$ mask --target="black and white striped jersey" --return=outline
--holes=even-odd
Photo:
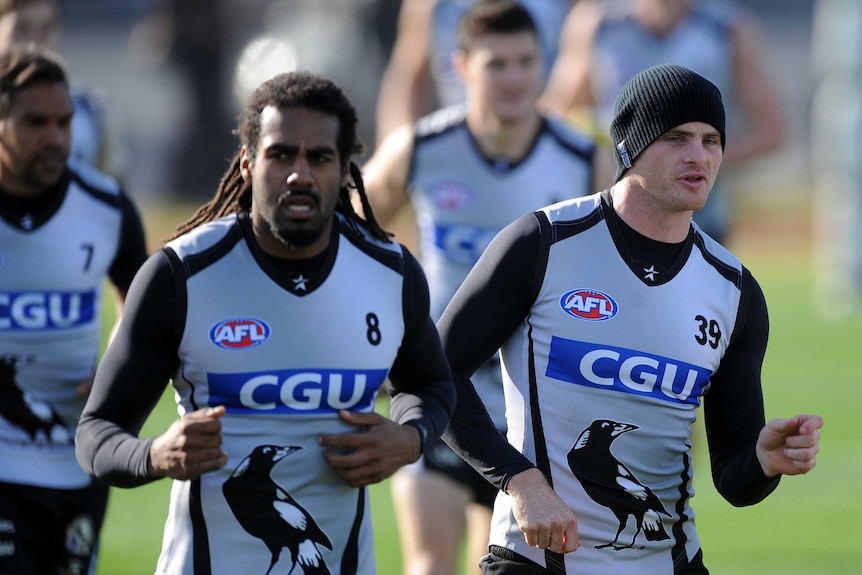
[[[147,255],[140,215],[115,182],[89,168],[81,167],[68,171],[58,185],[37,198],[24,199],[5,194],[0,199],[0,481],[58,488],[78,488],[91,481],[76,463],[73,442],[75,428],[86,398],[75,389],[94,372],[99,349],[103,284],[108,278],[124,292]]]
[[[466,124],[463,108],[457,106],[438,111],[418,122],[414,144],[408,186],[417,220],[420,258],[429,282],[432,317],[436,320],[494,236],[504,227],[525,213],[555,202],[592,193],[594,145],[590,139],[555,120],[544,117],[527,155],[516,163],[484,156]],[[499,369],[495,364],[495,369],[484,370],[474,378],[474,383],[496,421],[503,419]]]
[[[690,435],[698,407],[704,402],[712,462],[724,495],[745,505],[765,496],[777,483],[764,477],[752,449],[764,421],[759,373],[767,338],[766,308],[760,288],[736,257],[693,226],[672,262],[648,264],[650,250],[628,244],[607,192],[550,206],[521,219],[498,235],[447,309],[438,326],[459,388],[459,403],[447,439],[494,483],[503,488],[510,477],[530,466],[538,466],[577,516],[581,549],[555,559],[526,544],[512,513],[510,498],[501,492],[494,507],[491,542],[544,566],[563,561],[565,572],[605,575],[674,573],[674,565],[685,565],[700,548],[690,500],[694,494]],[[496,346],[501,348],[509,444],[476,432],[476,405],[464,380]]]
[[[228,465],[192,481],[175,481],[157,573],[235,573],[240,570],[299,572],[298,562],[320,563],[332,573],[374,574],[375,568],[368,489],[349,487],[325,461],[318,435],[356,431],[338,417],[339,410],[370,412],[383,383],[390,378],[392,419],[402,424],[413,419],[435,440],[446,425],[454,401],[449,370],[428,312],[427,286],[419,264],[398,244],[380,242],[338,215],[328,251],[308,269],[284,266],[264,253],[255,241],[247,213],[205,224],[174,240],[144,266],[131,290],[124,322],[98,371],[94,394],[83,415],[78,435],[79,455],[88,471],[119,485],[136,485],[150,480],[145,473],[149,441],[132,436],[171,377],[180,415],[208,406],[225,406],[221,432]]]

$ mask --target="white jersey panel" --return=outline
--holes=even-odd
[[[666,284],[648,287],[629,267],[618,252],[604,220],[596,217],[601,208],[599,195],[560,204],[543,210],[556,225],[543,284],[527,318],[501,350],[505,393],[513,405],[523,405],[523,412],[508,411],[508,440],[534,462],[547,462],[555,490],[578,516],[581,549],[565,556],[568,572],[597,575],[673,573],[672,554],[685,552],[690,560],[700,547],[693,520],[690,428],[702,395],[708,390],[711,374],[717,369],[735,325],[740,293],[738,282],[728,281],[716,267],[741,275],[741,263],[713,241],[697,233],[713,253],[707,257],[696,244],[682,270]],[[491,543],[509,548],[544,565],[544,551],[526,546],[505,496],[495,506]],[[581,223],[578,231],[571,236],[559,223],[577,221],[591,215],[597,221],[591,226]]]
[[[436,320],[494,236],[504,227],[526,213],[557,202],[591,193],[593,143],[556,120],[546,119],[533,147],[523,160],[514,165],[484,157],[469,132],[460,108],[448,108],[419,121],[413,155],[411,174],[408,185],[418,221],[420,260],[430,283],[432,317]]]
[[[524,214],[560,200],[591,194],[593,145],[591,141],[555,120],[545,119],[533,147],[523,160],[513,165],[501,160],[496,162],[482,155],[467,128],[461,107],[452,107],[437,112],[419,121],[414,147],[409,188],[418,223],[420,260],[429,282],[431,316],[436,321],[492,239],[502,228]],[[472,376],[472,381],[494,421],[501,425],[504,409],[503,398],[500,392],[500,368],[494,360]]]
[[[77,464],[73,447],[74,429],[86,399],[76,394],[76,386],[93,374],[98,353],[102,287],[118,248],[122,222],[121,211],[85,191],[72,178],[60,209],[46,223],[31,231],[21,231],[0,219],[0,461],[17,461],[15,466],[0,466],[0,481],[64,488],[76,488],[89,484],[89,478]],[[111,193],[117,189],[104,187],[103,193]]]
[[[233,573],[239,564],[254,572],[266,573],[273,558],[261,537],[281,537],[279,547],[285,547],[273,572],[289,572],[298,555],[318,554],[331,572],[374,573],[373,538],[367,490],[348,487],[325,461],[317,441],[319,434],[346,432],[354,429],[338,419],[338,409],[372,412],[374,400],[396,356],[404,334],[401,270],[388,267],[367,252],[400,252],[400,247],[363,240],[366,249],[360,249],[342,233],[333,267],[323,284],[307,295],[297,297],[276,283],[261,269],[245,241],[240,240],[227,250],[217,245],[239,231],[233,217],[208,225],[168,245],[191,267],[208,246],[224,254],[187,278],[188,306],[185,331],[179,349],[181,367],[174,380],[181,415],[206,406],[225,405],[228,414],[221,418],[224,447],[231,459],[223,469],[200,478],[200,511],[209,536],[212,574]],[[192,544],[165,540],[159,573],[190,572]],[[184,533],[189,529],[189,491],[174,489],[167,532]],[[288,515],[308,525],[305,534],[282,532],[284,523],[272,521],[270,514]],[[355,557],[356,571],[342,567],[338,557]]]

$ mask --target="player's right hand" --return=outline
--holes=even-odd
[[[151,445],[148,466],[149,473],[152,478],[170,477],[181,480],[196,479],[202,474],[222,468],[227,462],[227,454],[221,448],[222,442],[220,417],[224,415],[226,409],[222,406],[197,410],[174,422],[166,432],[155,438]]]
[[[507,494],[513,499],[512,511],[528,545],[562,554],[576,551],[580,545],[577,528],[577,518],[571,510],[550,487],[540,470],[533,468],[515,475],[509,482],[506,489]]]

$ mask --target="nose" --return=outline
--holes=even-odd
[[[47,143],[51,146],[61,148],[68,148],[71,140],[71,130],[68,125],[58,124],[52,124],[46,128],[44,137]]]
[[[707,150],[704,144],[698,140],[693,139],[686,148],[686,161],[690,163],[699,164],[699,165],[705,163],[708,155]]]
[[[295,162],[287,177],[286,182],[289,187],[311,187],[313,183],[311,172],[308,162],[304,157],[298,157]]]

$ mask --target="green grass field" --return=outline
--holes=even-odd
[[[741,233],[731,246],[759,279],[770,306],[771,338],[764,369],[764,390],[768,418],[815,412],[827,421],[822,432],[822,448],[817,467],[809,476],[784,478],[778,491],[760,505],[737,510],[720,498],[712,486],[705,449],[696,451],[697,495],[694,502],[707,565],[713,575],[837,575],[862,573],[862,497],[859,492],[862,461],[858,442],[862,437],[855,423],[862,407],[862,359],[862,313],[840,322],[824,322],[815,315],[810,304],[812,296],[810,254],[804,231],[792,234],[797,240],[787,242],[787,222],[781,221],[755,237]],[[113,489],[103,535],[99,575],[137,575],[153,572],[160,547],[170,485],[166,480],[132,490]],[[382,575],[400,574],[400,550],[387,482],[372,487],[378,570]],[[153,248],[189,213],[189,208],[142,206]],[[143,431],[146,436],[163,431],[176,415],[171,396],[168,392]],[[784,229],[776,236],[767,232],[772,229]]]

